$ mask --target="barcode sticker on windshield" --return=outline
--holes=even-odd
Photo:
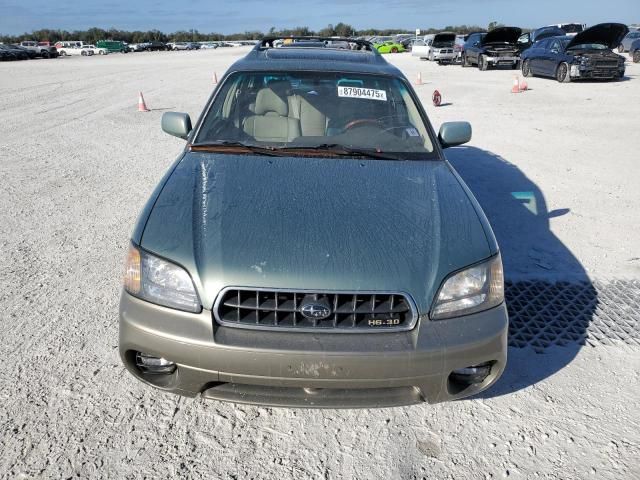
[[[387,91],[367,88],[354,87],[342,86],[338,86],[338,97],[356,98],[374,100],[383,101],[387,101],[386,92]]]

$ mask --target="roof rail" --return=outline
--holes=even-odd
[[[278,40],[323,42],[329,48],[332,46],[327,42],[346,42],[357,45],[359,50],[376,51],[371,42],[364,40],[342,37],[303,36],[290,36],[285,35],[281,36],[269,36],[265,37],[256,45],[256,49],[274,48],[274,43]]]

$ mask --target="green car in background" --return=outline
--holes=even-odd
[[[105,40],[101,40],[96,43],[95,47],[105,49],[110,53],[118,52],[121,53],[128,53],[128,46],[124,43],[126,42],[118,41]]]
[[[406,48],[401,44],[394,41],[384,41],[386,42],[378,43],[374,44],[374,48],[381,54],[394,53],[401,53],[406,51]]]

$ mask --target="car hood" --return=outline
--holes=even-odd
[[[484,229],[470,197],[445,161],[391,161],[354,159],[273,157],[191,152],[186,154],[165,183],[148,218],[141,239],[141,247],[184,266],[191,273],[205,308],[211,308],[218,292],[227,286],[246,287],[346,291],[361,290],[403,292],[411,295],[421,314],[427,313],[440,283],[450,273],[486,258],[492,254]]]
[[[629,31],[626,25],[615,23],[602,23],[589,28],[575,35],[571,40],[566,47],[566,50],[581,44],[601,44],[607,46],[607,48],[612,49],[618,46]]]
[[[495,43],[504,43],[515,44],[522,33],[521,29],[517,27],[498,27],[488,32],[482,40],[482,44],[485,45]]]
[[[453,46],[456,38],[456,33],[443,32],[435,35],[433,41],[433,45],[436,45],[436,43],[440,46]]]

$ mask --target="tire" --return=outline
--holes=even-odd
[[[43,51],[42,54],[42,58],[47,59],[51,57],[50,53],[47,51]]]
[[[81,56],[87,56],[87,52],[86,51],[82,51],[81,54]]]
[[[566,62],[562,62],[557,66],[555,76],[556,80],[561,83],[569,83],[571,79],[570,78],[569,66]]]
[[[488,63],[484,55],[480,55],[478,62],[478,66],[479,70],[484,71],[486,71],[488,68]]]
[[[521,68],[522,72],[523,77],[529,77],[533,76],[531,71],[530,64],[530,60],[525,60],[522,64]]]
[[[624,45],[620,44],[618,47],[618,52],[620,53],[624,53],[625,50]]]
[[[636,63],[640,63],[640,50],[636,50],[633,55],[633,62]]]
[[[392,47],[391,49],[391,53],[398,53],[398,51],[397,47]]]
[[[104,52],[101,50],[99,50],[98,54],[99,52],[99,55],[104,55]]]

